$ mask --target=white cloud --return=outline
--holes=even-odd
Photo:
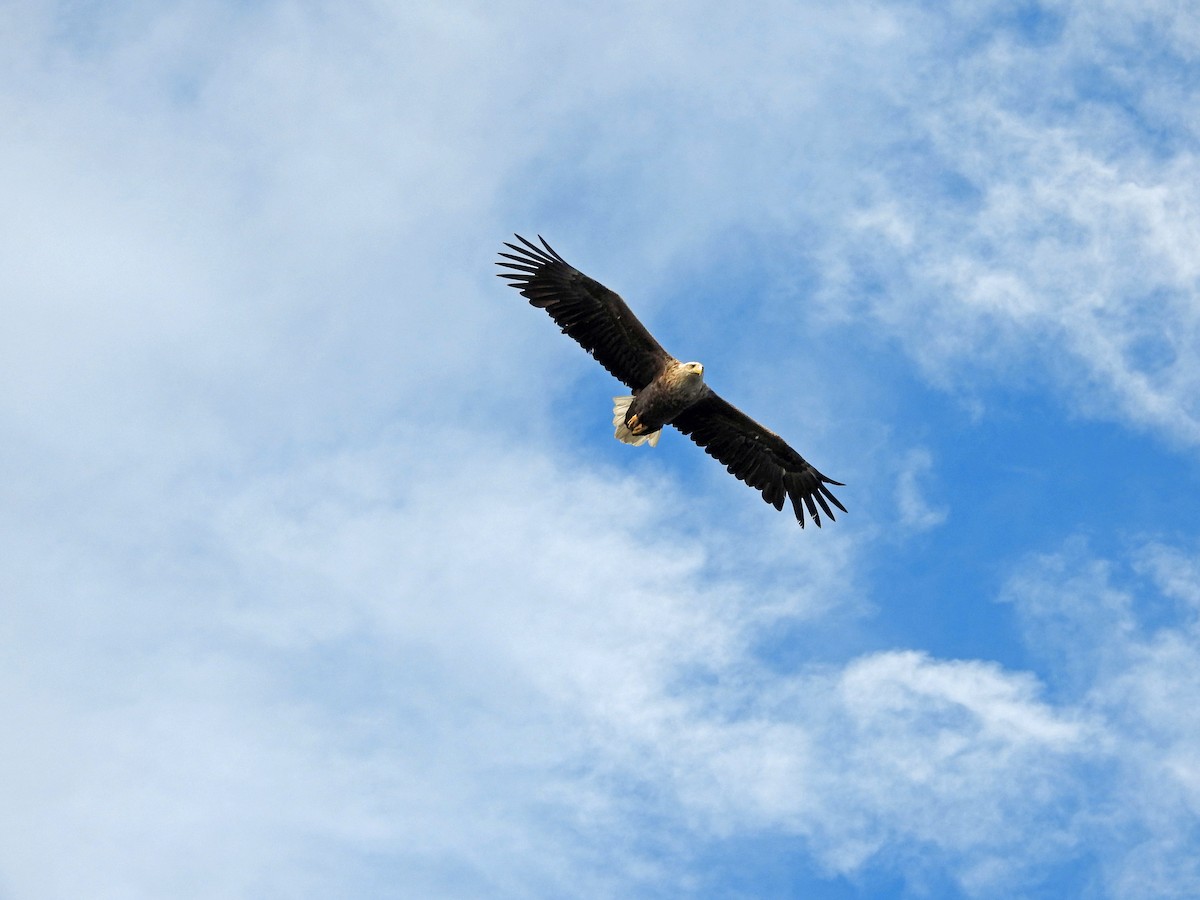
[[[1125,881],[1136,866],[1153,865],[1162,895],[1191,886],[1184,845],[1162,841],[1196,812],[1195,741],[1183,709],[1194,702],[1195,632],[1174,626],[1144,637],[1129,623],[1130,597],[1088,558],[1052,557],[1013,583],[1012,597],[1038,633],[1058,617],[1064,633],[1045,632],[1088,673],[1071,695],[1048,701],[1035,677],[984,662],[938,660],[914,651],[887,651],[785,677],[765,669],[751,651],[755,629],[773,624],[746,614],[737,581],[714,580],[698,544],[669,537],[638,480],[583,477],[535,457],[477,452],[453,433],[438,437],[434,456],[389,448],[339,455],[235,490],[179,495],[134,566],[67,534],[75,569],[89,572],[87,597],[72,596],[73,571],[58,562],[28,572],[31,582],[48,577],[46,604],[10,623],[24,679],[7,679],[6,714],[31,726],[10,734],[2,752],[21,776],[5,791],[7,808],[39,810],[20,825],[9,819],[5,872],[21,896],[81,891],[97,877],[135,892],[204,896],[186,873],[218,866],[230,894],[250,893],[272,867],[287,866],[297,894],[317,894],[375,857],[436,893],[556,891],[581,883],[600,895],[681,883],[684,846],[643,857],[641,827],[666,820],[680,843],[773,831],[797,836],[827,870],[854,877],[883,864],[917,876],[935,860],[975,896],[1006,896],[1087,844],[1110,847],[1109,887],[1116,896],[1139,896]],[[1150,547],[1138,563],[1168,597],[1195,597],[1194,568],[1176,548]],[[46,873],[49,834],[66,828],[94,850]],[[81,615],[48,654],[44,621]],[[589,844],[630,861],[631,876],[615,878]],[[830,577],[814,548],[805,565],[819,583]],[[1149,836],[1128,846],[1130,828]]]
[[[1175,32],[1154,13],[1122,6],[1120,16],[1065,11],[1063,34],[1048,44],[1018,41],[999,29],[952,61],[903,82],[915,152],[888,160],[877,172],[867,200],[847,214],[850,232],[830,245],[823,261],[836,276],[825,288],[829,304],[851,317],[866,313],[895,335],[934,379],[948,386],[996,376],[1027,386],[1056,385],[1073,407],[1089,415],[1119,418],[1186,446],[1200,444],[1200,356],[1200,321],[1194,248],[1200,228],[1194,122],[1172,104],[1195,105],[1177,87],[1170,104],[1155,93],[1167,79],[1154,56],[1130,59],[1125,40],[1131,18],[1155,35]],[[874,282],[859,304],[846,301]],[[1117,86],[1101,84],[1109,70]],[[1156,148],[1154,135],[1173,142]]]
[[[10,720],[39,724],[9,731],[0,749],[15,777],[5,792],[5,806],[31,815],[8,818],[1,867],[21,897],[85,892],[98,882],[137,895],[207,896],[215,883],[195,874],[219,869],[221,891],[250,896],[276,866],[288,867],[296,895],[318,895],[377,856],[408,881],[425,873],[434,894],[561,892],[573,886],[608,894],[609,868],[569,836],[577,830],[616,847],[633,811],[621,805],[619,784],[637,773],[629,748],[655,753],[687,700],[688,672],[736,671],[742,645],[738,590],[706,571],[701,546],[662,530],[664,512],[638,493],[666,486],[623,478],[582,477],[533,455],[499,453],[473,434],[430,432],[420,446],[349,452],[233,486],[207,476],[185,479],[161,506],[161,482],[80,523],[62,510],[54,526],[6,534],[25,562],[11,567],[7,590],[24,601],[9,628],[14,647],[3,705]],[[77,836],[79,852],[47,871],[55,828]],[[616,794],[602,773],[616,769]]]
[[[933,460],[930,453],[923,449],[913,449],[904,458],[897,482],[896,497],[902,523],[915,529],[922,530],[934,527],[946,521],[948,509],[932,507],[925,498],[918,482],[933,468]]]
[[[1200,884],[1200,874],[1192,848],[1200,827],[1200,797],[1194,775],[1200,766],[1200,736],[1193,711],[1200,699],[1200,631],[1192,602],[1200,583],[1184,549],[1148,543],[1130,561],[1109,562],[1089,557],[1085,545],[1076,542],[1060,553],[1042,557],[1010,585],[1009,594],[1024,621],[1031,642],[1040,647],[1055,678],[1063,684],[1064,700],[1106,723],[1102,741],[1097,746],[1097,762],[1104,765],[1100,791],[1080,823],[1093,847],[1103,848],[1102,866],[1114,896],[1190,896]],[[1138,612],[1164,606],[1168,605],[1161,622],[1142,622]],[[1069,655],[1061,652],[1063,646],[1076,648]]]

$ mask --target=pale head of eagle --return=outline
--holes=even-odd
[[[690,404],[701,397],[705,390],[703,378],[704,366],[698,362],[692,361],[683,363],[678,363],[664,373],[663,380],[671,385],[671,392],[682,407]]]

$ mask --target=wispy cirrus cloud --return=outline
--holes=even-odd
[[[850,243],[834,242],[825,261],[835,276],[828,288],[845,308],[844,294],[861,298],[850,308],[867,314],[896,335],[930,375],[943,385],[997,376],[1016,384],[1052,384],[1083,414],[1118,418],[1188,446],[1200,441],[1200,413],[1194,404],[1200,380],[1197,266],[1190,249],[1200,231],[1195,190],[1197,142],[1192,120],[1179,114],[1195,104],[1188,89],[1200,76],[1166,58],[1134,54],[1123,37],[1136,27],[1166,38],[1180,22],[1164,10],[1123,8],[1112,16],[1046,8],[1035,22],[980,34],[954,13],[942,24],[960,39],[955,57],[904,82],[909,135],[878,170],[862,204],[848,215]]]
[[[97,873],[138,890],[181,889],[183,865],[221,865],[231,892],[249,891],[269,866],[324,848],[289,875],[301,894],[346,881],[371,856],[442,895],[588,885],[596,893],[675,891],[728,877],[692,861],[690,847],[754,834],[790,835],[828,874],[857,879],[884,868],[914,879],[933,865],[974,896],[1004,896],[1077,859],[1082,847],[1109,846],[1108,890],[1136,896],[1126,882],[1144,861],[1154,862],[1158,891],[1183,895],[1193,883],[1181,834],[1189,833],[1192,760],[1185,716],[1195,629],[1173,613],[1150,635],[1128,621],[1130,606],[1187,600],[1199,589],[1182,549],[1153,545],[1137,560],[1144,577],[1132,593],[1105,575],[1111,564],[1067,550],[1014,577],[1007,596],[1076,680],[1069,692],[987,661],[940,660],[912,650],[881,651],[783,674],[758,655],[755,635],[776,621],[745,614],[742,578],[714,579],[697,547],[660,533],[662,512],[641,503],[629,517],[628,490],[520,454],[473,460],[449,434],[437,459],[387,450],[348,453],[222,493],[178,497],[133,565],[102,546],[74,562],[91,574],[89,595],[72,594],[69,568],[16,567],[31,579],[48,578],[54,603],[9,623],[27,647],[38,647],[45,616],[101,607],[104,616],[82,618],[57,654],[24,655],[25,678],[9,686],[9,711],[39,724],[9,738],[3,751],[18,772],[7,802],[41,805],[32,827],[9,831],[9,882],[30,892],[77,889]],[[84,846],[108,847],[103,861],[81,855],[47,881],[37,864],[51,823],[74,830]],[[824,582],[843,576],[814,550],[804,564],[818,609]],[[555,850],[551,856],[523,852],[531,839]],[[46,559],[45,549],[26,541],[26,559]],[[665,846],[654,836],[666,823],[675,838]],[[222,827],[231,809],[241,809],[237,828]],[[620,877],[610,870],[613,857],[628,861]],[[1096,609],[1117,617],[1097,627]]]

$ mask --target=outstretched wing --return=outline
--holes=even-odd
[[[834,496],[826,485],[842,486],[818,471],[777,435],[762,426],[711,391],[706,396],[674,419],[672,424],[724,465],[731,474],[761,492],[764,500],[782,511],[785,497],[789,498],[801,528],[805,525],[805,506],[816,526],[821,527],[818,505],[831,521],[835,518],[829,503],[845,513],[845,508]]]
[[[545,309],[562,330],[582,346],[613,375],[633,390],[640,390],[656,377],[672,358],[634,315],[620,296],[566,263],[540,236],[541,249],[519,235],[515,236],[523,246],[505,243],[514,253],[500,253],[507,260],[496,263],[510,271],[499,273],[534,306]]]

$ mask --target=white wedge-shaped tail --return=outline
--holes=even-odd
[[[657,445],[662,429],[649,433],[637,435],[630,430],[625,423],[625,418],[629,407],[634,399],[633,395],[614,397],[613,422],[615,429],[615,437],[622,442],[635,446],[640,446],[647,443],[653,447]]]

